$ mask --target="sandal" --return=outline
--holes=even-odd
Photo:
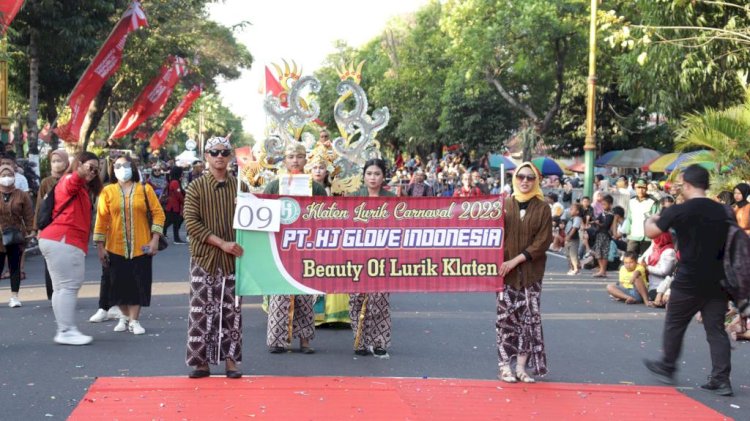
[[[269,352],[273,354],[279,354],[285,352],[285,348],[280,346],[274,346],[269,348]]]
[[[315,352],[314,348],[307,346],[302,346],[304,347],[300,347],[300,351],[304,354],[314,354]]]
[[[507,367],[501,367],[500,372],[498,376],[501,381],[508,383],[515,383],[518,381],[517,377],[513,374],[509,366]]]
[[[205,369],[196,369],[192,371],[188,374],[188,378],[195,379],[209,377],[210,375],[210,371]]]
[[[523,383],[534,383],[536,382],[534,378],[530,376],[524,371],[517,371],[516,376],[517,380]]]

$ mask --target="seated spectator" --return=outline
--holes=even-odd
[[[414,173],[409,184],[405,187],[405,195],[411,197],[421,197],[434,196],[432,187],[425,183],[426,178],[424,173],[421,169],[417,169]]]
[[[648,278],[649,289],[648,293],[650,304],[659,307],[663,307],[666,303],[664,296],[672,279],[667,280],[673,273],[676,267],[677,261],[677,257],[671,234],[669,232],[665,232],[653,239],[650,246],[638,260],[639,264],[645,267]],[[663,286],[662,283],[668,284]]]
[[[607,292],[617,300],[623,301],[627,304],[632,304],[649,302],[647,289],[648,283],[646,276],[646,269],[637,263],[636,256],[633,252],[626,252],[623,259],[623,264],[619,272],[619,283],[607,285]]]

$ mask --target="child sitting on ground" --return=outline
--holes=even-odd
[[[623,259],[623,264],[619,272],[619,282],[616,284],[611,284],[607,285],[607,292],[617,300],[625,301],[626,304],[647,303],[653,305],[648,299],[648,293],[647,289],[648,285],[645,268],[637,263],[637,255],[633,252],[625,252]]]
[[[669,276],[673,274],[677,263],[677,257],[670,232],[664,232],[652,240],[651,244],[649,247],[639,259],[639,264],[647,269],[649,288],[649,298],[656,307],[664,307],[666,303],[664,298],[664,294],[668,289],[671,282]]]

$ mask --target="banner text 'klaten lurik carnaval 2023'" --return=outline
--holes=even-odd
[[[340,293],[351,292],[399,292],[498,291],[502,289],[502,279],[498,274],[503,259],[504,227],[502,196],[490,196],[465,198],[335,197],[283,197],[261,195],[259,197],[281,199],[281,228],[279,232],[237,231],[237,241],[245,250],[243,257],[237,259],[237,290],[239,295]]]

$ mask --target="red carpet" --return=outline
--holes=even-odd
[[[71,416],[69,420],[140,420],[149,419],[182,420],[268,419],[279,420],[329,420],[350,419],[373,420],[502,420],[512,419],[565,420],[598,420],[673,419],[714,420],[727,419],[719,413],[669,387],[542,383],[530,385],[506,384],[497,381],[444,379],[321,377],[246,377],[240,380],[230,380],[223,377],[195,380],[179,377],[150,377],[146,378],[98,378]]]

